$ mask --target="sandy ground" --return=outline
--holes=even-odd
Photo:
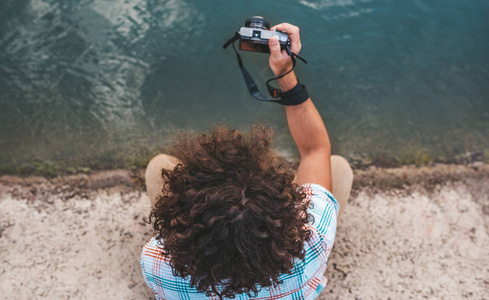
[[[329,283],[320,299],[489,299],[489,166],[480,164],[472,167],[462,166],[407,167],[396,169],[377,169],[357,170],[353,194],[339,224],[336,242],[329,261],[327,275]],[[0,299],[154,299],[142,278],[138,262],[141,248],[151,235],[151,226],[141,220],[149,213],[148,199],[142,187],[141,169],[135,172],[117,170],[49,179],[34,177],[23,178],[8,176],[0,177]]]

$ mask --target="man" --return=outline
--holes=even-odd
[[[353,178],[352,170],[344,158],[331,155],[330,140],[321,118],[310,98],[298,105],[285,106],[289,129],[298,147],[301,159],[295,179],[289,164],[270,149],[273,132],[258,123],[248,135],[224,128],[217,128],[209,135],[180,135],[170,153],[177,157],[161,154],[149,161],[146,173],[147,192],[152,203],[151,217],[156,235],[143,248],[141,263],[144,279],[153,290],[157,299],[221,299],[225,298],[250,299],[314,299],[320,294],[326,282],[324,275],[328,258],[335,238],[337,219],[348,199]],[[270,53],[269,64],[276,77],[292,68],[290,56],[282,50],[274,37],[269,41]],[[301,48],[299,28],[287,23],[282,23],[270,29],[286,32],[291,40],[291,52],[298,54]],[[278,81],[282,92],[291,91],[299,82],[292,72]]]

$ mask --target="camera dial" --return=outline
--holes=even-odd
[[[254,16],[247,19],[246,19],[245,23],[245,27],[262,29],[267,30],[271,29],[270,28],[270,24],[269,21],[264,18],[260,16]]]

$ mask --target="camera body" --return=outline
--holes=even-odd
[[[279,31],[270,31],[270,25],[268,21],[262,17],[258,16],[253,16],[255,17],[248,18],[245,23],[245,27],[241,27],[238,33],[240,37],[239,44],[239,49],[241,50],[265,53],[270,53],[268,42],[271,37],[277,36],[279,42],[281,46],[282,50],[286,50],[290,43],[289,39],[287,34]]]
[[[307,64],[306,60],[290,50],[290,41],[286,32],[274,31],[270,31],[270,23],[262,17],[254,16],[246,20],[245,25],[237,32],[222,46],[225,50],[228,46],[232,45],[237,58],[238,63],[249,92],[254,98],[261,101],[274,102],[286,105],[297,105],[306,101],[309,97],[304,85],[298,84],[291,90],[284,93],[279,89],[274,88],[269,82],[279,79],[292,72],[295,67],[297,58]],[[261,94],[256,84],[251,76],[244,66],[242,59],[235,47],[235,42],[239,39],[239,48],[242,50],[265,53],[270,53],[268,42],[273,36],[277,36],[281,49],[285,51],[290,57],[292,64],[292,68],[283,74],[274,78],[270,79],[266,82],[267,88],[270,94],[274,99],[269,99]]]

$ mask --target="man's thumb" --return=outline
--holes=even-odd
[[[278,37],[274,36],[269,39],[269,46],[271,55],[274,56],[280,53],[281,48],[279,43],[278,41]]]

